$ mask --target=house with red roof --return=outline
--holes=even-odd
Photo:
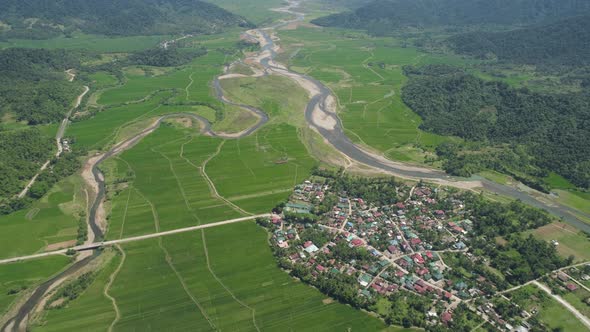
[[[452,315],[449,311],[445,312],[441,315],[441,322],[447,325],[451,322],[452,322]]]
[[[415,263],[419,264],[423,264],[425,263],[424,259],[420,253],[417,253],[413,255],[412,258],[413,259]]]

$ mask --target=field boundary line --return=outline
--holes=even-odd
[[[210,258],[209,258],[204,229],[201,229],[202,239],[203,245],[206,261],[207,267],[209,271],[214,278],[230,295],[234,300],[242,306],[248,309],[252,312],[252,318],[253,324],[257,331],[260,332],[260,328],[258,326],[256,322],[256,310],[246,304],[236,297],[234,293],[229,289],[215,273],[211,267],[210,262]]]
[[[213,329],[217,331],[217,328],[199,302],[190,291],[187,286],[183,278],[173,264],[172,259],[168,251],[163,244],[162,237],[158,237],[158,245],[165,255],[165,259],[168,265],[175,274],[187,296],[190,298]],[[160,232],[160,228],[159,217],[155,208],[151,201],[143,196],[151,207],[154,220],[155,227],[157,232]],[[179,181],[172,167],[171,161],[163,154],[160,151],[159,153],[163,156],[169,161],[169,164],[174,175],[177,179]],[[179,182],[179,186],[184,198],[186,203],[188,204],[184,195],[184,191],[182,187],[181,188]],[[186,206],[190,209],[190,207]]]
[[[161,236],[158,240],[158,244],[165,256],[165,259],[167,263],[176,276],[186,294],[198,308],[203,316],[214,330],[219,330],[213,322],[207,313],[205,309],[191,292],[186,284],[184,279],[180,273],[173,264],[173,260],[168,251],[163,244]]]
[[[111,240],[84,245],[77,246],[66,249],[63,249],[30,255],[10,258],[0,260],[0,264],[6,264],[10,263],[55,255],[65,255],[68,250],[82,251],[89,250],[101,247],[110,246],[117,244],[126,243],[144,240],[194,231],[207,228],[217,227],[230,224],[254,220],[257,218],[268,218],[272,215],[269,213],[262,214],[237,218],[204,224],[200,225],[192,226],[165,231],[136,236],[115,240]]]
[[[216,152],[208,157],[202,164],[198,169],[201,175],[206,181],[210,190],[210,193],[216,198],[220,199],[228,205],[233,209],[238,212],[247,215],[254,215],[238,206],[219,194],[217,190],[215,185],[206,172],[206,167],[209,162],[214,158],[219,155],[220,152],[226,141],[222,140],[218,146]],[[186,160],[185,156],[180,156],[183,158]]]
[[[109,291],[116,278],[124,263],[126,258],[126,253],[119,245],[115,245],[118,251],[122,253],[122,258],[120,263],[116,270],[110,275],[109,281],[105,287],[103,292],[105,296],[111,300],[114,310],[116,315],[114,320],[111,323],[108,329],[108,332],[112,332],[115,325],[120,319],[120,312],[115,298],[109,294]]]
[[[119,235],[119,239],[121,239],[123,236],[124,228],[128,210],[131,194],[133,190],[136,190],[133,188],[129,188],[129,191],[128,196],[126,202],[125,208],[122,221],[121,228]]]
[[[194,81],[192,77],[194,73],[193,71],[189,76],[190,82],[185,88],[186,96],[186,100],[189,100],[190,96],[189,88],[193,85]]]

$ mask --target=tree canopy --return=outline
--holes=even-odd
[[[87,33],[110,35],[145,35],[191,33],[214,33],[233,26],[250,26],[251,24],[241,17],[231,13],[213,4],[197,0],[103,0],[99,1],[89,0],[5,0],[0,3],[0,19],[10,27],[0,31],[2,36],[9,38],[20,38],[41,39],[64,35],[70,35],[78,30]]]
[[[494,58],[515,63],[541,65],[569,65],[573,66],[590,65],[590,19],[590,15],[584,15],[559,21],[554,23],[502,32],[472,32],[451,37],[448,42],[456,52],[470,55],[485,59]]]
[[[526,164],[531,164],[546,172],[553,171],[563,176],[580,187],[590,188],[590,112],[590,94],[586,92],[556,95],[535,93],[525,89],[515,89],[502,82],[485,81],[454,67],[435,65],[420,68],[406,67],[405,72],[411,79],[403,89],[402,97],[405,103],[424,119],[421,128],[442,135],[458,136],[473,142],[478,142],[480,147],[497,147],[516,155]],[[458,170],[456,166],[448,167],[461,160],[456,146],[448,146],[439,147],[439,155],[445,156],[449,161],[446,165],[448,171]],[[503,157],[499,155],[488,163],[502,170],[509,168],[510,156]],[[488,153],[483,158],[490,158],[494,153]],[[468,161],[471,156],[463,155],[463,159]],[[521,164],[516,169],[523,169]]]
[[[335,14],[313,20],[314,24],[325,26],[332,26],[361,29],[366,29],[371,33],[380,35],[389,33],[391,29],[410,27],[452,26],[479,25],[512,25],[531,24],[559,18],[570,17],[590,12],[590,2],[573,0],[435,0],[375,0],[351,12]]]

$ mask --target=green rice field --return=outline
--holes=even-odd
[[[281,31],[282,44],[285,49],[280,60],[287,62],[293,70],[305,73],[326,83],[334,92],[338,99],[341,118],[347,133],[352,140],[382,152],[386,157],[397,160],[422,163],[427,152],[446,140],[453,139],[425,132],[418,128],[422,120],[401,101],[401,89],[406,80],[402,71],[403,65],[416,65],[432,63],[457,63],[464,60],[452,57],[427,55],[392,38],[373,38],[363,34],[334,29],[305,28],[301,27],[296,30]]]
[[[123,249],[125,253],[124,262],[107,291],[114,298],[120,317],[114,324],[114,331],[140,330],[162,330],[174,326],[174,330],[259,330],[269,331],[302,330],[312,326],[318,331],[365,330],[378,331],[386,328],[383,322],[353,308],[337,303],[324,303],[325,298],[319,291],[302,284],[278,269],[266,243],[266,232],[251,222],[210,229],[125,245]],[[109,274],[122,259],[118,256],[101,271],[97,280],[81,297],[73,301],[64,309],[51,311],[43,317],[42,324],[32,330],[55,331],[80,328],[103,331],[115,321],[113,305],[108,311],[108,301],[102,291]],[[90,309],[93,315],[84,315],[84,319],[71,319]],[[100,305],[92,306],[95,301]]]

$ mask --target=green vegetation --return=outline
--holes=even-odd
[[[0,265],[0,315],[4,315],[14,301],[26,292],[31,291],[35,285],[47,279],[62,269],[70,262],[69,258],[62,256],[51,256],[45,258]]]
[[[579,66],[590,65],[590,29],[587,24],[590,16],[580,16],[541,26],[537,26],[504,32],[475,32],[457,35],[450,38],[449,42],[457,53],[466,54],[482,58],[493,58],[514,63],[540,65],[550,70],[550,66]]]
[[[527,232],[532,234],[537,238],[545,241],[549,243],[552,241],[556,241],[559,243],[556,247],[558,253],[564,258],[568,258],[572,255],[577,263],[590,260],[590,253],[588,250],[588,245],[590,244],[590,240],[586,234],[573,227],[563,223],[552,223],[534,230]]]
[[[58,309],[67,306],[70,301],[74,300],[80,296],[90,285],[94,280],[95,275],[91,272],[86,272],[78,277],[74,280],[68,283],[50,297],[48,306],[45,308],[56,308]]]
[[[319,330],[340,330],[348,328],[367,328],[373,330],[384,329],[384,323],[363,313],[337,303],[327,304],[321,303],[324,298],[317,290],[303,285],[292,279],[277,267],[265,241],[266,233],[251,222],[206,230],[162,239],[160,244],[156,241],[144,241],[124,246],[127,258],[112,288],[111,294],[117,301],[122,317],[114,328],[121,329],[144,326],[158,327],[173,326],[177,327],[188,326],[202,330],[210,330],[212,326],[229,331],[238,327],[242,330],[255,330],[254,323],[262,330],[300,329],[310,325]],[[144,271],[141,280],[136,279],[137,271]],[[206,320],[203,312],[208,316],[210,323]]]
[[[137,52],[131,55],[128,60],[131,64],[163,67],[178,66],[186,64],[192,61],[194,58],[205,55],[207,52],[205,48],[186,50],[182,51],[177,47],[171,46],[167,48],[162,48],[160,47]]]
[[[27,49],[17,48],[13,49],[0,50],[0,114],[13,113],[17,121],[25,121],[30,125],[61,121],[74,99],[80,92],[79,86],[75,83],[68,82],[64,73],[67,69],[79,67],[80,63],[79,57],[76,53],[59,50]]]
[[[172,36],[135,36],[129,37],[121,36],[117,37],[111,36],[93,35],[76,33],[68,37],[58,37],[49,39],[41,40],[20,39],[0,40],[0,48],[10,47],[29,48],[60,49],[70,49],[104,52],[129,52],[138,51],[157,46],[163,41],[172,38]]]
[[[123,2],[111,0],[98,2],[87,0],[76,1],[70,0],[40,2],[32,0],[23,1],[9,0],[3,2],[0,6],[0,18],[8,28],[1,31],[4,38],[45,39],[63,35],[68,36],[78,31],[89,33],[109,35],[156,35],[190,33],[213,33],[218,32],[225,28],[236,26],[250,26],[246,20],[214,5],[201,1],[189,1],[173,0],[161,1],[151,0],[147,1],[133,0]]]
[[[276,190],[290,189],[296,184],[309,176],[309,172],[315,162],[309,155],[304,145],[299,141],[296,128],[286,124],[282,124],[262,129],[250,136],[239,140],[227,141],[222,147],[219,153],[207,164],[207,173],[215,184],[220,194],[240,206],[241,200],[256,197],[257,204],[255,210],[247,210],[251,212],[264,212],[269,210],[277,203]],[[269,201],[264,197],[269,194],[273,199]],[[281,196],[285,199],[289,192],[284,192]]]
[[[585,328],[581,322],[563,306],[555,300],[550,297],[547,293],[532,285],[528,285],[508,294],[511,299],[523,309],[531,312],[534,308],[538,313],[534,318],[546,326],[550,329],[556,329],[564,331],[583,331]]]
[[[33,254],[49,245],[62,243],[66,241],[76,241],[79,215],[86,209],[86,197],[81,184],[82,180],[75,176],[64,179],[53,187],[51,191],[42,198],[34,203],[27,209],[22,210],[0,217],[0,233],[2,237],[0,243],[0,251],[2,258]]]
[[[0,197],[6,198],[15,195],[23,189],[25,181],[27,181],[38,171],[40,166],[48,160],[53,150],[52,145],[53,141],[48,137],[44,136],[37,128],[32,128],[6,132],[0,132],[0,175]],[[7,203],[3,201],[0,204],[4,205]]]
[[[251,0],[246,2],[239,0],[206,0],[233,13],[238,13],[250,21],[259,26],[265,25],[284,15],[280,13],[271,11],[268,9],[281,7],[284,3],[282,0]]]
[[[46,310],[34,323],[32,327],[32,331],[52,331],[75,330],[107,330],[112,321],[115,319],[115,312],[111,300],[105,296],[105,291],[108,295],[109,289],[106,288],[118,267],[123,259],[121,255],[115,255],[108,251],[103,254],[104,259],[100,259],[104,265],[100,267],[95,273],[93,281],[83,292],[78,294],[77,298],[72,300],[65,306],[61,305],[57,310]],[[58,303],[49,302],[49,307]]]
[[[285,122],[297,127],[303,127],[305,123],[304,116],[304,112],[308,99],[307,92],[301,88],[298,84],[287,78],[274,75],[270,75],[256,78],[236,78],[221,80],[222,87],[226,93],[226,97],[231,101],[256,107],[262,110],[269,116],[271,123]],[[284,91],[289,91],[288,95]]]
[[[450,56],[441,56],[427,55],[394,38],[372,38],[364,34],[340,30],[309,28],[300,27],[296,30],[281,32],[282,44],[285,50],[278,60],[289,64],[292,70],[302,72],[320,80],[332,89],[337,97],[340,114],[347,135],[354,141],[380,151],[390,159],[422,163],[430,155],[430,151],[439,144],[450,139],[429,133],[419,129],[421,118],[401,101],[401,89],[406,81],[402,69],[403,65],[419,63],[460,63],[464,60]]]
[[[476,25],[502,25],[529,24],[559,18],[575,16],[590,11],[590,4],[572,0],[528,0],[515,2],[510,0],[478,0],[474,1],[468,0],[375,0],[351,12],[335,14],[313,20],[314,24],[325,26],[339,27],[368,30],[371,34],[378,35],[389,34],[393,29],[412,27],[453,26]]]
[[[403,100],[425,120],[421,128],[443,135],[455,135],[476,143],[462,144],[446,144],[437,148],[437,154],[445,160],[443,167],[448,173],[464,176],[488,168],[508,174],[540,190],[547,191],[542,179],[551,172],[559,174],[578,186],[586,188],[590,186],[590,147],[586,143],[590,138],[590,132],[584,124],[588,119],[586,110],[590,102],[590,98],[587,94],[549,95],[514,89],[501,82],[486,82],[464,72],[458,68],[446,66],[427,66],[419,68],[406,67],[404,72],[412,77],[403,90]]]

